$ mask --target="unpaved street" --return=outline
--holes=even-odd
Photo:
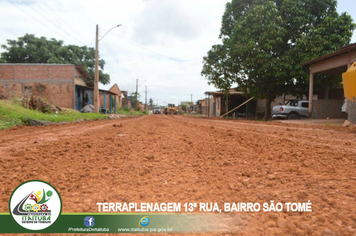
[[[222,213],[226,214],[237,214],[241,221],[234,232],[243,235],[356,235],[356,130],[351,128],[323,126],[314,126],[258,122],[213,120],[180,116],[151,115],[142,117],[110,121],[99,121],[41,127],[20,127],[0,132],[0,212],[8,212],[8,200],[15,187],[25,181],[35,179],[47,181],[57,189],[62,197],[63,207],[62,212],[98,212],[96,202],[216,202],[222,205],[225,202],[286,202],[312,202],[312,212],[293,213],[289,212],[267,213],[262,211],[255,213]]]

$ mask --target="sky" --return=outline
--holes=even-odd
[[[92,0],[0,0],[0,44],[6,44],[6,39],[16,39],[28,33],[39,37],[54,38],[58,40],[63,40],[66,45],[71,44],[83,46],[95,47],[95,28],[98,23],[100,37],[104,36],[99,43],[99,50],[100,58],[105,60],[106,64],[104,72],[110,74],[111,80],[109,85],[100,85],[100,89],[108,89],[116,82],[121,90],[135,91],[136,82],[138,78],[138,91],[141,95],[140,100],[145,102],[145,89],[147,85],[147,99],[152,98],[155,104],[164,105],[171,103],[177,104],[183,101],[197,100],[205,97],[203,92],[218,90],[209,84],[201,75],[203,57],[207,54],[212,45],[220,43],[219,36],[222,18],[227,0],[104,0],[100,1]],[[354,0],[338,0],[338,12],[348,12],[356,21],[356,7],[354,7]],[[105,33],[118,24],[122,26],[112,29],[106,36]],[[356,35],[354,34],[351,42],[356,42]]]

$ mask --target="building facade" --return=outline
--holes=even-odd
[[[84,68],[83,66],[70,64],[18,64],[0,63],[0,96],[7,98],[22,98],[32,94],[46,99],[51,103],[60,107],[80,110],[85,106],[89,104],[93,104],[93,94],[94,86],[92,78]],[[117,95],[109,91],[101,90],[101,93],[106,92],[111,94],[116,100]]]

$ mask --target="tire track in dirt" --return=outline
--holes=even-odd
[[[347,211],[351,204],[346,202],[354,200],[355,192],[349,188],[355,185],[356,178],[355,176],[354,133],[347,130],[335,130],[323,127],[301,128],[297,126],[285,126],[273,125],[273,130],[268,125],[264,125],[264,129],[258,131],[250,130],[262,125],[246,122],[238,123],[226,121],[212,121],[206,120],[198,121],[194,118],[176,117],[170,117],[170,119],[183,121],[193,125],[197,124],[206,128],[212,127],[226,131],[228,136],[231,132],[238,136],[243,136],[252,140],[263,140],[262,148],[265,150],[259,153],[263,153],[267,160],[271,160],[271,162],[265,162],[266,166],[275,167],[277,163],[282,162],[286,168],[275,168],[267,171],[266,177],[268,178],[268,173],[273,173],[271,178],[278,176],[283,186],[289,183],[289,188],[294,186],[298,181],[300,187],[295,190],[294,195],[316,195],[317,199],[313,202],[323,203],[315,207],[319,210],[323,210],[327,211],[332,210],[333,214],[339,214],[340,210],[333,209],[336,203],[344,206],[338,206]],[[336,225],[337,230],[342,229],[341,225],[346,226],[341,219],[337,220],[323,216],[313,216],[312,221],[320,221],[325,222],[329,220]],[[287,130],[293,133],[301,132],[294,140],[290,140],[285,137],[286,133],[282,132],[278,135],[270,135],[275,127]],[[344,221],[349,223],[347,230],[342,233],[347,235],[355,231],[355,215],[349,212],[348,218]],[[309,131],[313,136],[315,132],[317,135],[312,142],[304,141],[304,133]],[[317,140],[321,135],[332,144],[321,144],[322,140]],[[259,151],[259,144],[255,142],[256,148],[254,149],[257,154]],[[294,229],[298,226],[298,222],[294,222],[292,226],[288,226]],[[289,198],[293,198],[293,194],[288,194],[281,199]],[[309,228],[309,224],[301,226],[299,221],[299,229],[305,227]],[[330,232],[325,223],[325,232]],[[339,141],[342,145],[333,145]],[[269,222],[270,226],[275,226],[273,222]],[[246,142],[247,146],[254,141]],[[249,177],[242,181],[250,181]],[[294,196],[294,201],[299,198]],[[268,155],[274,152],[274,156]],[[272,139],[273,144],[271,144],[270,136]],[[321,205],[321,209],[317,208]],[[339,191],[343,192],[341,195]]]

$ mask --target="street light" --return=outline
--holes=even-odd
[[[95,66],[94,85],[94,113],[98,113],[99,111],[99,78],[98,61],[98,57],[99,57],[98,53],[98,49],[99,41],[102,39],[113,29],[121,26],[121,24],[114,27],[109,30],[99,39],[98,40],[99,33],[99,29],[97,24],[96,27],[96,39],[95,58]]]
[[[99,41],[103,39],[109,32],[115,28],[117,28],[123,25],[120,24],[118,25],[117,25],[107,31],[99,40]]]

